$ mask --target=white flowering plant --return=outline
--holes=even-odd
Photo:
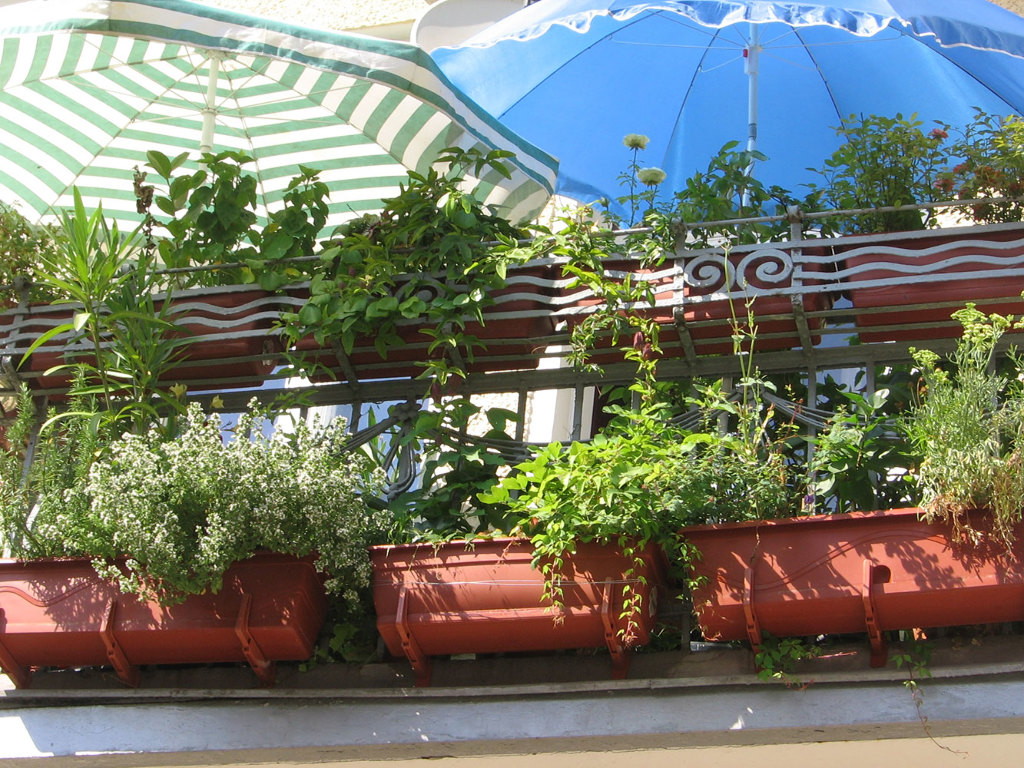
[[[44,548],[44,554],[91,556],[99,573],[120,583],[121,589],[170,605],[190,594],[219,590],[224,572],[235,562],[266,550],[303,557],[316,556],[316,566],[325,573],[327,590],[354,604],[359,589],[369,584],[371,570],[366,547],[387,538],[390,517],[367,502],[379,493],[383,480],[364,454],[344,450],[346,423],[341,418],[323,424],[298,421],[291,430],[274,430],[253,403],[225,440],[226,429],[218,414],[206,415],[197,403],[189,406],[180,435],[172,439],[156,427],[142,434],[126,433],[102,448],[86,473],[78,472],[71,488],[48,487],[45,494],[19,500],[47,513],[34,518],[30,541]]]

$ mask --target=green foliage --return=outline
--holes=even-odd
[[[325,640],[317,646],[312,657],[298,666],[302,672],[312,671],[321,663],[367,663],[376,656],[377,631],[372,610],[368,610],[361,614],[336,621],[332,624],[328,623],[331,628]]]
[[[268,212],[266,226],[259,226],[256,213],[258,179],[245,171],[245,165],[252,162],[252,158],[241,152],[228,151],[202,156],[203,169],[192,173],[179,173],[188,156],[184,153],[172,159],[156,150],[147,153],[149,166],[162,178],[165,193],[154,197],[153,202],[164,216],[155,220],[168,234],[155,242],[161,259],[168,268],[222,267],[193,272],[181,280],[187,284],[214,285],[257,281],[265,290],[275,290],[289,282],[296,282],[306,277],[306,271],[294,259],[313,255],[317,246],[317,237],[327,221],[329,188],[319,178],[318,171],[302,166],[286,188],[281,208]],[[224,265],[241,263],[241,267],[228,268]]]
[[[791,425],[777,423],[774,410],[762,397],[763,388],[772,386],[761,378],[743,378],[736,386],[736,397],[725,391],[720,381],[700,387],[700,398],[690,399],[702,415],[703,430],[691,433],[682,442],[679,450],[666,459],[659,481],[663,500],[677,526],[783,517],[798,511],[801,491],[798,469],[787,460],[788,442],[794,437]]]
[[[465,189],[464,180],[468,174],[478,177],[487,169],[508,176],[502,160],[508,152],[445,149],[434,166],[422,174],[411,171],[398,196],[385,201],[381,216],[367,216],[342,226],[314,265],[308,302],[296,313],[284,313],[287,334],[296,341],[310,334],[323,346],[335,340],[350,354],[358,338],[373,338],[379,354],[386,357],[388,350],[405,344],[399,332],[401,323],[424,322],[423,340],[430,342],[422,376],[445,384],[450,376],[466,376],[461,360],[471,360],[480,341],[465,329],[469,322],[483,323],[482,309],[492,302],[490,294],[504,286],[508,262],[516,260],[516,241],[521,232]]]
[[[318,553],[317,566],[329,574],[328,589],[355,602],[356,590],[368,584],[370,569],[366,546],[383,541],[389,518],[368,508],[363,496],[379,493],[379,479],[359,454],[343,453],[344,421],[335,421],[323,426],[297,423],[292,431],[267,434],[265,418],[254,408],[239,420],[233,440],[224,442],[219,416],[207,416],[193,403],[180,436],[170,440],[157,428],[141,434],[125,433],[89,455],[97,445],[97,437],[86,430],[87,420],[73,418],[54,438],[75,438],[75,444],[55,446],[50,453],[63,459],[57,467],[39,466],[40,482],[27,484],[32,496],[22,496],[22,510],[37,509],[30,541],[44,544],[47,554],[92,556],[98,572],[120,582],[122,589],[171,604],[188,594],[219,590],[224,570],[261,549],[300,556]],[[127,574],[111,563],[127,554]],[[38,554],[32,550],[16,554]]]
[[[812,185],[812,189],[824,204],[834,209],[856,209],[907,205],[939,199],[935,183],[948,162],[949,154],[942,144],[947,135],[946,126],[941,126],[926,134],[921,128],[922,123],[912,114],[908,119],[898,112],[895,117],[850,115],[836,130],[842,142],[821,168],[813,169],[824,178],[823,185]],[[931,214],[918,210],[859,214],[849,217],[838,217],[826,225],[840,232],[868,233],[923,229],[931,223]]]
[[[928,718],[924,710],[924,696],[919,681],[932,677],[930,667],[932,647],[926,642],[913,639],[901,652],[892,654],[891,658],[896,668],[906,671],[907,677],[903,682],[904,687],[909,693],[915,705],[919,720],[927,736],[936,746],[962,756],[967,754],[953,749],[938,742],[932,733]]]
[[[737,224],[726,223],[734,219],[776,216],[785,213],[786,206],[795,203],[788,192],[778,187],[766,187],[753,173],[755,163],[766,160],[766,156],[757,151],[737,150],[738,142],[732,141],[725,144],[711,160],[706,171],[696,173],[686,180],[684,187],[675,193],[675,206],[671,214],[683,231],[680,238],[690,248],[708,248],[724,244],[731,245],[766,242],[780,239],[789,233],[789,225],[785,220],[768,222]],[[718,225],[697,227],[692,225],[705,222],[724,222]]]
[[[532,535],[538,562],[571,551],[577,541],[619,542],[623,540],[664,541],[671,537],[674,523],[667,515],[658,491],[665,486],[657,482],[666,460],[679,449],[678,445],[687,435],[658,418],[656,412],[644,410],[614,421],[606,430],[589,442],[553,443],[537,451],[533,457],[521,463],[491,491],[479,497],[484,504],[507,504],[509,515],[518,521],[517,527]]]
[[[48,330],[36,338],[26,354],[30,355],[51,339],[62,334],[85,339],[89,352],[80,358],[57,366],[54,370],[66,370],[77,374],[81,394],[94,395],[109,419],[125,419],[138,427],[180,409],[177,399],[160,385],[160,380],[176,363],[184,340],[167,319],[169,301],[158,301],[154,295],[161,286],[153,255],[144,246],[138,229],[126,235],[105,219],[102,208],[88,214],[76,188],[73,211],[62,211],[57,248],[45,254],[36,272],[36,280],[56,298],[54,304],[68,303],[75,309],[71,319]]]
[[[35,273],[39,263],[52,256],[59,247],[60,234],[55,228],[43,225],[34,225],[12,205],[0,202],[0,309],[16,305],[21,298],[20,291],[15,284],[19,278],[27,278],[32,288],[29,298],[39,302],[53,297],[34,283]]]
[[[949,149],[950,156],[961,160],[936,180],[937,187],[946,194],[953,194],[960,199],[973,199],[989,197],[1020,198],[1024,193],[1024,119],[1016,115],[1001,117],[977,110],[974,120],[962,128]],[[1011,200],[976,203],[963,207],[962,212],[976,223],[1019,222],[1024,216],[1024,200]]]
[[[482,505],[477,497],[490,491],[510,463],[502,448],[511,446],[507,427],[518,420],[518,415],[504,409],[492,407],[484,409],[464,396],[440,401],[436,410],[420,412],[412,429],[404,438],[405,443],[413,445],[425,455],[418,488],[403,494],[394,500],[390,507],[411,540],[441,540],[472,535],[488,531],[508,530],[507,506],[501,504]],[[473,437],[466,432],[472,423]]]
[[[639,377],[649,386],[654,384],[657,361],[660,357],[659,326],[643,311],[655,305],[657,288],[648,276],[663,266],[666,256],[675,249],[676,235],[673,217],[656,203],[658,185],[665,175],[660,169],[640,168],[637,154],[647,146],[648,137],[628,133],[623,142],[632,152],[632,160],[620,179],[630,192],[617,200],[631,209],[629,226],[637,228],[623,231],[617,229],[623,222],[608,209],[583,206],[558,216],[553,227],[537,231],[544,236],[535,240],[529,250],[530,258],[554,257],[562,263],[562,274],[570,291],[585,289],[594,295],[595,304],[592,311],[581,318],[572,318],[570,363],[579,370],[599,371],[599,367],[591,361],[601,337],[610,336],[612,347],[617,347],[625,360],[636,364]]]
[[[980,312],[972,303],[953,315],[963,326],[963,334],[945,368],[937,355],[928,350],[911,350],[922,373],[925,390],[901,426],[922,458],[915,475],[929,519],[948,522],[957,530],[972,533],[966,514],[973,509],[988,508],[993,511],[997,533],[1008,544],[1013,538],[1013,526],[1021,520],[1024,501],[1024,386],[1021,379],[1024,363],[1017,355],[1010,355],[1014,376],[1005,375],[992,366],[996,343],[1013,324],[1012,318]]]
[[[54,521],[60,519],[88,519],[88,500],[84,491],[91,465],[115,436],[114,423],[99,417],[94,398],[79,394],[72,397],[67,412],[59,421],[53,408],[48,413],[48,428],[38,431],[38,418],[30,391],[23,385],[19,393],[16,418],[5,434],[9,448],[0,452],[0,548],[9,556],[28,558],[61,556],[70,554],[62,535],[50,536]]]
[[[927,642],[915,640],[908,644],[900,652],[891,654],[890,659],[897,669],[905,669],[909,675],[905,685],[912,690],[918,690],[917,681],[923,679],[932,677],[930,668],[932,648]]]
[[[804,689],[808,686],[794,673],[799,662],[820,656],[820,649],[801,638],[790,637],[786,638],[777,638],[765,632],[761,645],[755,650],[755,664],[759,679],[766,682],[776,681],[781,682],[788,688]]]
[[[770,438],[773,414],[758,395],[759,382],[743,382],[738,400],[727,397],[718,383],[702,389],[702,398],[690,400],[701,414],[701,430],[689,430],[668,419],[669,409],[651,393],[641,397],[640,409],[610,408],[616,418],[589,442],[553,443],[518,465],[490,491],[479,495],[482,503],[502,505],[519,530],[532,537],[535,565],[543,572],[552,601],[558,601],[557,577],[565,554],[573,551],[577,543],[593,541],[623,546],[635,554],[651,541],[664,545],[680,563],[694,555],[678,534],[685,525],[773,517],[789,513],[799,497],[796,480],[784,458],[785,438]],[[627,600],[635,598],[625,586]]]
[[[676,440],[682,433],[670,428],[652,412],[643,411],[618,420],[588,443],[574,442],[566,446],[554,442],[514,468],[513,472],[478,498],[486,505],[497,505],[508,510],[508,515],[519,523],[513,528],[530,536],[534,551],[534,565],[544,575],[546,595],[554,605],[560,604],[562,595],[559,576],[564,567],[564,556],[574,551],[579,542],[593,542],[620,546],[626,556],[636,559],[622,586],[626,613],[640,608],[641,595],[630,587],[629,575],[642,565],[641,551],[650,540],[674,547],[676,527],[660,496],[658,480],[664,462],[676,449]]]
[[[610,335],[612,346],[620,348],[624,359],[635,363],[644,379],[652,380],[661,349],[658,343],[659,325],[642,312],[655,304],[655,290],[651,282],[634,276],[633,270],[642,275],[661,267],[674,237],[662,222],[650,232],[619,237],[589,208],[582,208],[575,213],[561,217],[556,227],[542,240],[535,240],[533,257],[554,257],[562,260],[562,277],[568,279],[567,290],[588,289],[597,301],[594,311],[572,322],[570,362],[579,370],[597,370],[590,360],[602,335]]]
[[[869,395],[846,391],[839,392],[846,402],[838,408],[825,427],[813,441],[814,451],[808,466],[808,492],[817,510],[824,513],[862,511],[897,507],[909,503],[912,490],[904,470],[912,465],[914,458],[905,442],[890,427],[890,421],[885,412],[890,391],[883,389]]]

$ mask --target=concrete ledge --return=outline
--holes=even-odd
[[[979,644],[936,643],[931,669],[934,679],[922,681],[922,711],[902,683],[906,673],[890,668],[870,670],[865,649],[839,647],[829,656],[808,662],[796,673],[808,686],[797,691],[756,679],[748,650],[637,655],[632,674],[653,674],[620,681],[597,678],[537,681],[537,677],[560,669],[562,678],[603,670],[608,660],[598,657],[547,657],[446,662],[438,668],[452,684],[417,690],[401,684],[405,668],[396,664],[322,667],[308,673],[287,673],[275,689],[258,689],[237,669],[153,671],[145,674],[143,689],[121,690],[97,673],[51,673],[39,676],[39,688],[0,691],[0,759],[61,758],[55,765],[89,755],[90,765],[101,765],[230,764],[284,760],[321,761],[470,754],[506,754],[636,748],[774,744],[882,738],[922,738],[922,712],[933,735],[1012,734],[1024,730],[1024,649],[1018,636],[984,638]],[[167,684],[204,681],[207,687]],[[475,672],[474,685],[463,681]]]

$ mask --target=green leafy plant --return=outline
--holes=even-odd
[[[362,217],[339,228],[314,267],[309,300],[296,312],[282,315],[288,335],[294,342],[311,335],[322,347],[336,340],[346,354],[351,353],[358,339],[373,339],[378,353],[385,357],[390,349],[404,345],[400,325],[423,324],[417,333],[430,343],[422,377],[444,385],[451,376],[465,377],[465,361],[471,361],[481,341],[466,329],[469,322],[484,323],[482,309],[492,302],[491,294],[504,286],[508,263],[515,258],[520,230],[464,188],[466,175],[481,176],[485,171],[507,176],[509,171],[502,162],[507,152],[445,149],[432,167],[424,173],[411,172],[397,197],[385,201],[382,214]],[[298,356],[295,363],[303,367],[304,361]]]
[[[966,205],[961,210],[971,220],[978,223],[1018,222],[1024,218],[1024,200],[1019,199],[1024,192],[1024,119],[1016,115],[998,116],[977,110],[973,121],[959,130],[957,138],[950,143],[949,154],[961,161],[937,178],[935,184],[940,191],[961,199],[974,199],[992,197],[1009,199],[988,201]]]
[[[760,645],[755,649],[755,664],[759,679],[766,682],[777,681],[783,683],[787,688],[804,689],[810,685],[799,678],[796,672],[797,665],[802,661],[818,657],[821,652],[820,648],[810,644],[802,638],[789,637],[780,639],[765,632]]]
[[[676,527],[660,495],[664,486],[657,482],[667,458],[676,451],[685,434],[660,419],[655,407],[625,414],[589,442],[553,443],[537,451],[533,457],[519,464],[491,490],[478,496],[485,505],[500,505],[517,524],[513,529],[530,536],[534,554],[534,565],[544,574],[546,595],[556,606],[562,599],[558,578],[567,553],[573,552],[579,542],[595,542],[620,546],[627,557],[640,558],[643,548],[651,541],[673,545]],[[641,595],[630,588],[628,577],[622,587],[627,609],[636,608]]]
[[[15,206],[0,202],[0,308],[13,307],[23,298],[21,288],[23,284],[31,301],[41,301],[53,298],[34,279],[36,270],[40,262],[53,256],[59,245],[60,233],[52,226],[32,224]]]
[[[911,501],[912,490],[906,470],[915,461],[909,448],[894,429],[885,411],[890,391],[884,389],[867,395],[849,391],[838,392],[845,401],[828,421],[825,427],[813,440],[813,453],[808,463],[808,493],[819,512],[846,512],[890,508],[905,505]]]
[[[630,192],[617,200],[630,209],[629,230],[615,229],[623,223],[606,205],[582,206],[558,216],[552,229],[537,229],[544,236],[536,238],[528,250],[530,258],[553,257],[562,262],[562,274],[568,290],[584,289],[594,296],[592,311],[571,321],[571,349],[568,360],[578,369],[596,371],[600,368],[592,362],[593,354],[605,338],[622,353],[623,359],[634,363],[640,376],[650,384],[654,381],[657,361],[661,355],[658,324],[650,316],[649,309],[655,305],[657,289],[651,275],[663,265],[667,254],[675,249],[676,233],[673,218],[656,202],[658,187],[666,176],[660,169],[640,167],[638,156],[650,140],[641,134],[627,134],[624,145],[632,151],[632,159],[620,179]]]
[[[244,169],[253,159],[242,152],[227,151],[202,156],[202,169],[193,173],[180,173],[188,155],[184,153],[172,159],[156,150],[147,153],[148,165],[162,180],[163,194],[156,194],[152,187],[140,201],[140,207],[148,213],[151,201],[163,216],[158,219],[151,215],[150,221],[167,234],[154,240],[164,266],[172,269],[205,268],[179,275],[179,285],[215,285],[257,282],[266,290],[276,290],[288,282],[297,282],[308,275],[298,258],[312,256],[317,248],[317,239],[327,220],[329,190],[315,169],[300,166],[284,192],[281,207],[267,213],[267,221],[260,225],[256,212],[258,178]],[[137,189],[145,178],[144,172],[136,183]]]
[[[312,670],[322,663],[334,663],[338,662],[358,664],[370,662],[376,655],[376,627],[371,612],[364,616],[339,620],[333,623],[325,638],[317,646],[312,657],[299,665],[300,671],[307,672]]]
[[[435,409],[420,411],[412,428],[402,439],[405,444],[413,446],[424,455],[418,486],[394,499],[390,507],[409,539],[435,541],[474,535],[489,531],[508,530],[509,524],[507,508],[501,504],[481,504],[478,495],[488,493],[511,462],[506,449],[514,448],[508,434],[508,426],[519,420],[516,413],[497,407],[484,408],[465,397],[442,399]]]
[[[610,407],[614,420],[589,442],[552,443],[519,465],[479,500],[506,507],[518,530],[532,537],[535,566],[544,573],[549,598],[556,604],[560,598],[557,579],[565,553],[573,551],[577,543],[594,541],[623,547],[628,555],[637,555],[649,541],[664,545],[681,564],[695,554],[679,533],[684,525],[776,517],[790,512],[800,493],[784,457],[785,436],[771,437],[773,412],[765,406],[756,389],[760,382],[743,381],[738,401],[726,396],[720,382],[702,389],[702,398],[688,401],[698,409],[700,429],[689,429],[668,418],[673,408],[649,391],[642,393],[639,408]],[[639,599],[626,584],[623,589],[627,601]],[[646,383],[641,379],[633,387],[646,391]]]
[[[93,461],[103,452],[115,437],[115,423],[100,417],[94,396],[73,394],[66,414],[58,420],[52,407],[47,413],[47,426],[41,430],[32,394],[24,384],[19,391],[15,418],[6,431],[6,446],[0,453],[0,547],[6,556],[29,558],[62,556],[69,554],[62,536],[52,537],[46,534],[53,520],[72,517],[84,519],[88,517],[88,504],[84,490]]]
[[[789,234],[789,225],[784,219],[771,221],[734,224],[729,221],[737,219],[778,216],[785,212],[786,206],[795,203],[788,192],[778,187],[766,187],[752,172],[755,162],[767,160],[763,153],[749,150],[737,150],[738,141],[726,142],[710,161],[706,170],[696,173],[687,179],[682,189],[675,192],[674,208],[670,214],[680,229],[680,240],[691,248],[708,248],[725,244],[732,245],[774,241]],[[704,222],[721,222],[709,226]]]
[[[908,676],[903,682],[904,688],[908,691],[914,703],[918,718],[926,735],[933,744],[949,752],[962,756],[967,754],[939,742],[933,734],[928,717],[924,710],[924,695],[920,683],[924,680],[932,677],[930,666],[931,662],[932,647],[927,642],[914,638],[897,653],[892,654],[891,659],[897,669],[904,670]]]
[[[628,193],[618,198],[618,202],[629,207],[630,212],[628,220],[624,223],[630,227],[646,220],[649,214],[655,207],[658,188],[667,176],[663,170],[653,167],[641,167],[639,160],[639,153],[646,148],[650,140],[646,135],[631,133],[624,137],[623,144],[632,151],[631,161],[624,172],[619,176],[620,183],[628,189]],[[609,211],[605,214],[610,224],[617,226],[623,223]],[[645,205],[647,210],[641,210]]]
[[[167,317],[169,301],[158,301],[155,295],[162,284],[152,252],[143,246],[140,229],[122,235],[115,222],[107,222],[101,207],[91,213],[85,210],[80,193],[75,189],[73,210],[62,211],[58,247],[44,254],[34,279],[55,297],[53,304],[68,304],[71,318],[39,335],[28,349],[28,357],[57,336],[85,339],[86,353],[53,369],[78,373],[80,393],[95,395],[99,406],[111,420],[129,419],[137,428],[179,409],[178,399],[159,383],[178,361],[183,340]]]
[[[1006,330],[1014,326],[1012,319],[998,314],[987,315],[971,304],[953,314],[963,326],[963,334],[945,367],[937,354],[927,350],[912,350],[914,359],[922,374],[925,389],[901,426],[922,459],[913,474],[922,494],[922,505],[929,519],[950,523],[956,531],[976,535],[967,516],[971,510],[991,509],[997,534],[1006,544],[1013,540],[1013,528],[1024,513],[1024,385],[1021,380],[1024,363],[1015,353],[1009,355],[1013,375],[1006,375],[993,366],[996,345]]]
[[[905,117],[898,112],[894,117],[875,115],[851,115],[835,130],[842,143],[816,172],[824,179],[823,185],[812,185],[812,192],[827,206],[836,209],[865,209],[910,205],[939,199],[941,193],[934,184],[948,164],[949,154],[944,142],[948,135],[947,126],[941,125],[926,133],[916,115]],[[913,209],[901,211],[869,212],[827,221],[826,226],[840,232],[870,233],[922,229],[930,225],[933,219],[928,211]]]
[[[690,399],[701,415],[703,428],[686,437],[685,450],[670,459],[661,478],[664,485],[665,501],[678,525],[694,525],[786,516],[799,507],[800,481],[796,468],[787,460],[788,442],[793,436],[792,425],[778,422],[774,409],[763,399],[763,392],[773,386],[759,376],[742,377],[730,394],[720,380],[700,388],[700,397]]]
[[[557,227],[544,238],[535,241],[532,257],[553,257],[562,260],[562,274],[568,290],[587,289],[594,297],[594,310],[572,323],[569,361],[579,370],[598,370],[591,360],[602,336],[608,336],[612,346],[620,349],[624,359],[636,363],[639,371],[651,380],[661,351],[658,343],[659,325],[643,311],[655,304],[655,288],[644,276],[662,266],[667,251],[664,243],[674,237],[663,226],[652,232],[617,237],[592,208],[582,208],[572,214],[560,218]]]
[[[742,326],[734,320],[733,343],[734,353],[740,362],[741,375],[730,390],[723,380],[697,385],[695,394],[686,399],[699,418],[701,429],[688,436],[685,450],[670,460],[661,479],[665,484],[665,502],[673,512],[677,526],[783,517],[799,507],[803,477],[788,457],[790,441],[795,437],[792,424],[779,420],[765,395],[775,390],[774,384],[760,374],[755,364],[753,352],[756,345],[757,326],[748,307],[747,323]]]

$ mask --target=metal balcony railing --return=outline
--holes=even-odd
[[[732,375],[740,370],[731,341],[735,324],[756,326],[755,354],[764,372],[802,371],[906,362],[911,346],[928,346],[941,352],[952,347],[960,328],[949,315],[970,300],[989,311],[1024,315],[1024,224],[1013,223],[834,238],[807,237],[794,225],[791,240],[727,248],[679,249],[655,269],[641,269],[639,260],[616,257],[606,264],[611,277],[649,283],[656,301],[631,308],[658,322],[663,353],[658,372],[665,378]],[[575,371],[563,363],[572,327],[596,309],[601,299],[563,274],[558,259],[543,259],[509,270],[508,285],[485,311],[485,325],[472,328],[488,347],[467,360],[466,392],[518,392],[630,380],[634,366],[621,361],[609,338],[598,338],[601,373]],[[264,294],[247,286],[177,292],[171,320],[180,323],[190,358],[173,375],[186,379],[191,392],[257,388],[264,380],[284,377],[287,360],[277,314],[303,305],[304,285],[279,294]],[[430,341],[412,322],[403,331],[407,344],[381,357],[368,337],[347,355],[336,344],[310,345],[307,354],[319,367],[318,386],[309,388],[312,402],[401,400],[422,395],[425,383],[416,380]],[[0,314],[0,343],[9,387],[23,379],[42,394],[60,395],[68,379],[47,372],[53,365],[89,351],[73,333],[55,337],[22,362],[33,340],[70,316],[70,305],[23,305]]]

